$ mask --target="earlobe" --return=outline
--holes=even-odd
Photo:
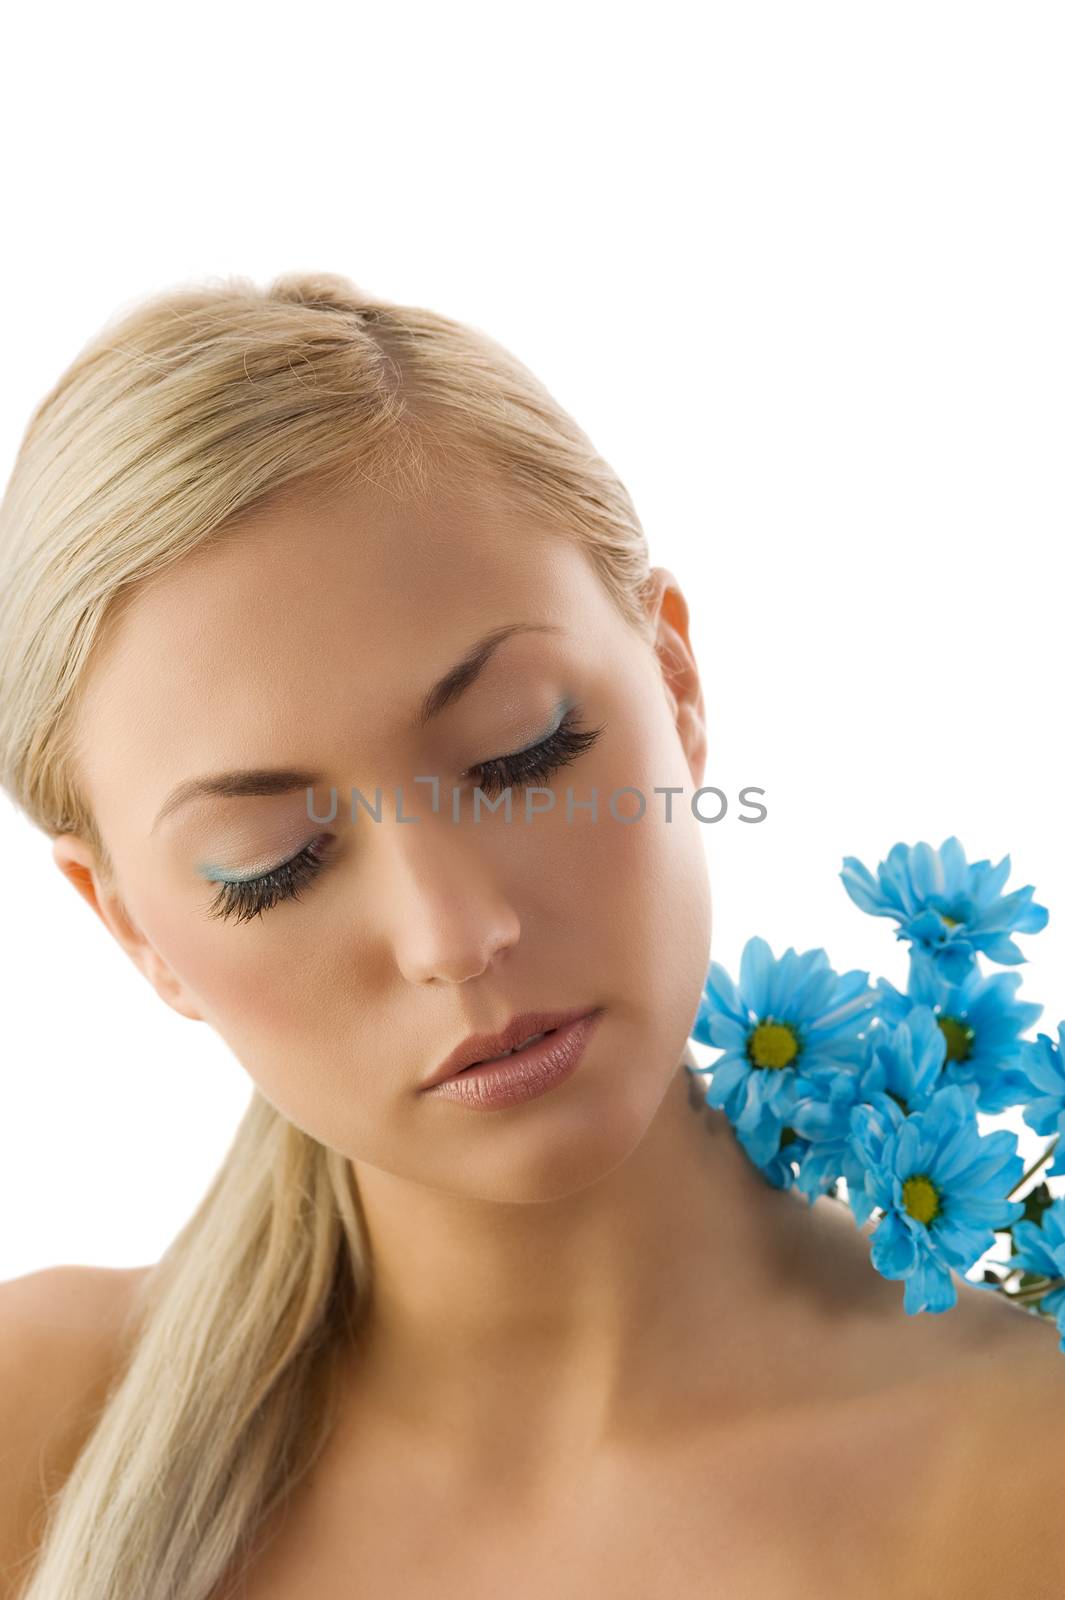
[[[102,880],[92,849],[76,834],[64,834],[54,838],[52,850],[53,858],[60,870],[99,917],[122,948],[164,1001],[180,1014],[192,1020],[204,1020],[187,999],[182,986],[132,919],[116,888]]]
[[[155,953],[150,951],[150,967],[142,968],[158,994],[174,1011],[190,1020],[200,1021],[204,1020],[201,1014],[193,1007],[182,986],[167,967],[159,961]]]

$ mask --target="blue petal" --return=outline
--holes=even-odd
[[[873,1266],[883,1276],[890,1279],[904,1278],[914,1270],[917,1259],[917,1248],[913,1237],[906,1225],[894,1211],[888,1211],[878,1225],[872,1236],[870,1258]]]
[[[745,1004],[759,1018],[765,1016],[768,1010],[768,996],[774,961],[770,945],[760,936],[754,936],[747,941],[741,956],[740,969],[740,990]]]

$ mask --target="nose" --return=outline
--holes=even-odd
[[[521,928],[516,910],[500,886],[497,865],[466,836],[466,830],[425,816],[414,826],[391,825],[387,891],[396,960],[401,973],[411,984],[462,983],[483,973],[519,940]]]

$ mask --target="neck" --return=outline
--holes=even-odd
[[[745,1385],[761,1383],[779,1342],[785,1313],[801,1302],[799,1251],[809,1207],[799,1195],[770,1187],[743,1153],[724,1114],[705,1106],[701,1078],[685,1070],[695,1060],[687,1049],[647,1132],[632,1154],[601,1180],[573,1195],[539,1205],[472,1202],[401,1182],[375,1168],[359,1167],[357,1178],[371,1243],[373,1287],[356,1363],[358,1391],[367,1405],[442,1442],[460,1458],[485,1461],[504,1449],[572,1454],[638,1430],[690,1417],[693,1383],[719,1411],[733,1408]]]

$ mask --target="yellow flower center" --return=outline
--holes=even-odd
[[[941,919],[946,923],[948,927],[960,926],[960,920],[952,917],[942,912],[940,912]]]
[[[909,1177],[902,1185],[903,1201],[906,1210],[914,1219],[926,1225],[931,1222],[940,1211],[939,1192],[928,1176],[922,1174]]]
[[[937,1020],[946,1040],[946,1060],[960,1062],[969,1057],[976,1032],[965,1020],[948,1016],[939,1016]]]
[[[748,1056],[754,1066],[765,1068],[780,1069],[789,1065],[799,1053],[799,1042],[793,1030],[786,1024],[767,1019],[758,1023],[748,1038]]]

